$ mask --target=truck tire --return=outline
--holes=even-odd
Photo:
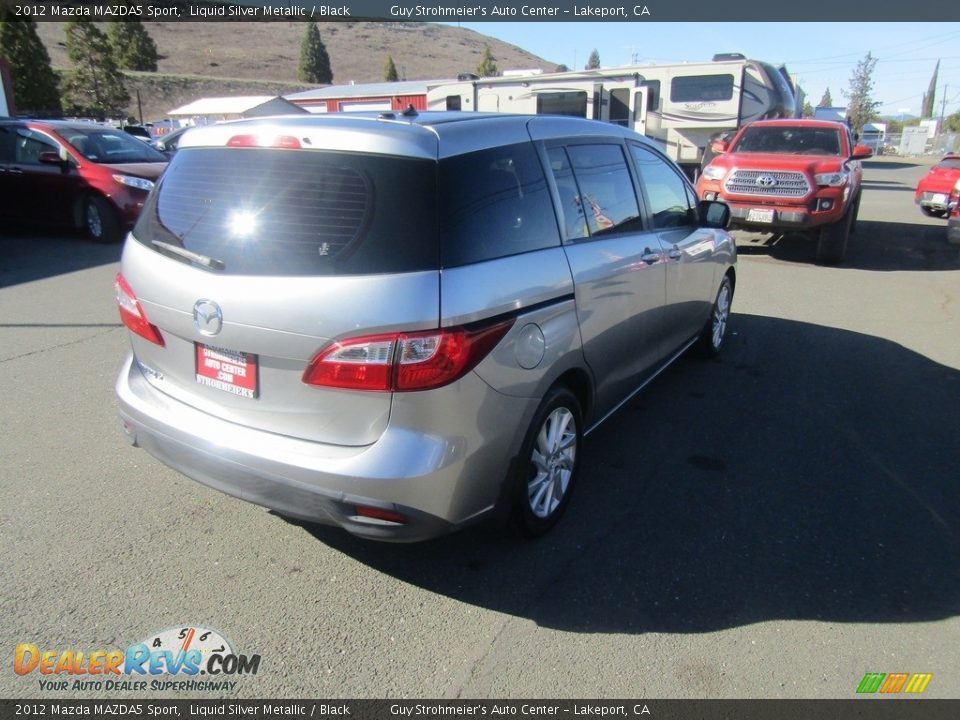
[[[829,225],[824,226],[820,231],[816,253],[816,263],[827,265],[836,265],[844,260],[846,253],[848,240],[855,215],[855,204],[841,219]]]

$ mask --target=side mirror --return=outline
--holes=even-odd
[[[725,140],[716,140],[711,143],[711,149],[714,154],[721,154],[726,153],[729,147],[729,143]]]
[[[718,201],[708,201],[704,200],[699,203],[699,213],[701,220],[701,226],[709,228],[724,229],[728,227],[730,219],[730,208],[726,203]]]
[[[866,145],[858,144],[853,149],[851,159],[866,159],[871,157],[874,155],[872,148]]]
[[[39,154],[38,159],[41,164],[54,165],[58,166],[65,172],[69,166],[69,161],[61,157],[60,153],[53,151],[46,151]]]

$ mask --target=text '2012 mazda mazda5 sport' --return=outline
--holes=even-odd
[[[616,126],[576,118],[465,113],[278,118],[222,124],[190,132],[148,201],[123,253],[116,298],[133,347],[117,382],[121,420],[132,441],[175,469],[205,484],[292,517],[341,526],[356,535],[387,540],[416,540],[438,535],[492,514],[507,516],[529,537],[547,531],[563,513],[578,477],[584,436],[693,344],[710,356],[723,345],[735,283],[735,246],[725,229],[730,214],[724,203],[698,202],[693,189],[677,168],[643,137]]]

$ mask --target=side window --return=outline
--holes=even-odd
[[[560,245],[555,218],[545,177],[537,154],[531,142],[480,151],[442,160],[439,169],[441,259],[442,267],[458,266]]]
[[[630,143],[630,147],[642,184],[646,191],[654,228],[660,229],[696,225],[696,202],[687,182],[668,163],[653,152],[641,146]]]
[[[573,145],[568,147],[567,151],[579,192],[577,199],[591,236],[602,233],[628,232],[640,229],[639,210],[634,188],[621,145],[611,144]]]
[[[720,75],[680,76],[673,78],[671,82],[670,96],[671,102],[723,101],[733,99],[734,77],[730,74],[722,74]]]
[[[575,240],[588,237],[589,233],[580,198],[580,194],[567,153],[563,148],[556,147],[549,150],[548,155],[552,173],[556,183],[560,200],[560,208],[563,219],[564,231],[564,240]]]
[[[15,151],[15,162],[25,164],[40,165],[39,157],[42,152],[54,152],[59,153],[59,148],[52,140],[41,134],[26,128],[22,128],[17,131]]]

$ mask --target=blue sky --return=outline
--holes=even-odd
[[[507,23],[464,23],[460,26],[501,39],[554,62],[582,69],[592,49],[598,49],[603,66],[618,66],[635,61],[663,63],[709,60],[717,52],[742,52],[745,56],[785,65],[798,79],[812,105],[816,105],[828,86],[835,104],[844,105],[841,91],[849,88],[850,78],[858,62],[870,51],[878,60],[874,75],[874,99],[881,101],[881,115],[919,114],[922,94],[926,92],[938,58],[941,62],[935,105],[938,115],[946,85],[946,115],[960,110],[960,23],[623,23],[607,22],[585,23]]]

